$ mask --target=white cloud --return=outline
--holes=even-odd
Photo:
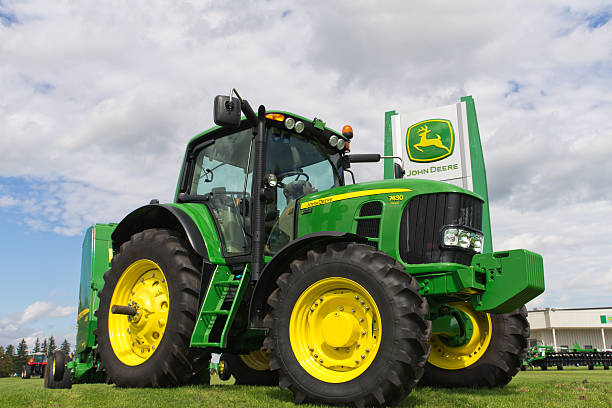
[[[45,317],[50,318],[63,317],[72,315],[76,315],[76,308],[69,306],[60,306],[51,302],[37,301],[27,306],[18,322],[20,325],[28,322],[37,320]]]
[[[21,339],[25,339],[30,349],[34,347],[36,337],[41,339],[55,336],[58,347],[65,337],[73,346],[76,331],[69,335],[59,333],[66,329],[59,329],[55,326],[65,320],[73,321],[76,317],[76,307],[58,305],[57,303],[48,301],[37,301],[27,306],[22,312],[7,313],[5,316],[0,318],[0,344],[5,346],[9,344],[17,345]]]
[[[7,207],[14,206],[18,204],[18,201],[11,197],[7,196],[0,196],[0,207]]]

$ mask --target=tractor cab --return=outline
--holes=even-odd
[[[35,364],[46,364],[46,358],[45,354],[41,352],[36,352],[38,353],[33,353],[28,360],[28,363]]]
[[[264,170],[264,256],[272,256],[294,238],[296,202],[302,197],[308,194],[326,190],[344,185],[344,177],[342,165],[342,154],[348,150],[348,141],[341,135],[325,127],[323,122],[318,119],[311,121],[291,113],[274,111],[265,115],[266,128]],[[177,198],[179,202],[193,202],[206,201],[218,226],[226,255],[246,254],[250,251],[253,228],[251,216],[254,154],[253,147],[253,130],[246,119],[235,129],[218,128],[195,137],[188,145],[181,188]]]

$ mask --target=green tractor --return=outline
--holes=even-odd
[[[482,254],[482,197],[444,182],[393,179],[351,184],[345,177],[352,163],[381,161],[379,154],[349,154],[352,131],[335,132],[318,119],[309,120],[289,112],[267,111],[261,105],[257,113],[233,90],[234,95],[215,97],[214,116],[216,126],[196,136],[188,143],[173,203],[161,204],[156,200],[130,213],[119,224],[97,224],[89,230],[84,241],[76,358],[66,365],[75,382],[108,381],[122,387],[163,387],[208,381],[210,353],[220,353],[224,374],[231,373],[239,384],[277,384],[292,391],[296,402],[381,406],[399,403],[419,383],[437,386],[504,386],[520,369],[530,334],[524,304],[544,291],[542,256],[523,249]]]

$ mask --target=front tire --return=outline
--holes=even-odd
[[[524,306],[510,313],[504,314],[488,314],[474,311],[468,301],[459,309],[468,314],[473,321],[475,327],[480,326],[480,332],[490,331],[489,335],[483,335],[482,340],[468,343],[475,346],[468,350],[465,346],[449,346],[436,335],[431,336],[432,351],[420,384],[422,385],[448,387],[503,387],[516,375],[521,368],[523,360],[527,352],[527,347],[530,330],[527,318],[527,312]]]
[[[278,287],[267,299],[271,309],[264,322],[271,328],[263,346],[272,351],[270,369],[279,371],[279,386],[293,390],[295,403],[304,402],[377,406],[396,404],[408,394],[420,379],[429,351],[430,324],[426,317],[428,309],[426,300],[418,294],[418,283],[393,258],[366,245],[353,243],[333,243],[320,250],[310,250],[303,259],[294,260],[290,266],[291,273],[283,273],[277,280]]]
[[[57,373],[58,375],[60,371],[58,369],[59,365],[57,359],[58,353],[64,354],[60,351],[57,351],[49,357],[46,365],[44,369],[44,387],[51,389],[68,389],[72,388],[72,377],[70,373],[65,368],[61,370],[62,374],[61,379],[60,377],[57,381],[55,377]]]
[[[60,350],[55,351],[53,356],[52,371],[53,377],[55,381],[60,381],[64,378],[65,366],[66,358],[64,352]]]
[[[96,313],[99,322],[96,334],[99,356],[110,381],[121,387],[155,387],[176,386],[188,383],[202,368],[195,366],[197,361],[207,361],[199,350],[189,349],[189,343],[198,313],[198,298],[200,289],[202,260],[178,233],[163,229],[149,229],[135,234],[121,246],[120,252],[113,257],[111,269],[104,274],[105,285],[99,293],[100,305]],[[133,316],[110,313],[113,305],[136,307],[138,313]]]

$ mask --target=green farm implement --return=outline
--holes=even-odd
[[[77,348],[74,360],[64,365],[74,382],[107,381],[122,387],[161,387],[208,382],[211,353],[220,353],[224,376],[231,373],[239,384],[277,384],[292,391],[296,402],[381,406],[399,403],[419,383],[443,386],[505,386],[520,369],[530,334],[524,304],[544,291],[542,256],[523,249],[483,253],[483,196],[439,181],[401,179],[401,169],[385,180],[357,183],[344,179],[352,164],[387,159],[376,154],[351,154],[352,129],[346,127],[341,133],[328,128],[320,119],[309,120],[293,113],[260,109],[256,112],[236,94],[216,97],[214,107],[215,126],[191,139],[187,146],[173,203],[161,204],[156,200],[131,212],[117,224],[96,224],[87,231],[84,242],[79,304]]]
[[[578,366],[587,367],[591,370],[598,366],[607,371],[612,364],[612,351],[602,351],[594,349],[583,349],[576,344],[570,348],[560,348],[556,350],[551,346],[538,346],[530,347],[524,360],[522,368],[524,370],[529,367],[539,367],[543,370],[547,370],[550,367],[555,367],[560,370],[567,366],[571,366],[578,367]]]

